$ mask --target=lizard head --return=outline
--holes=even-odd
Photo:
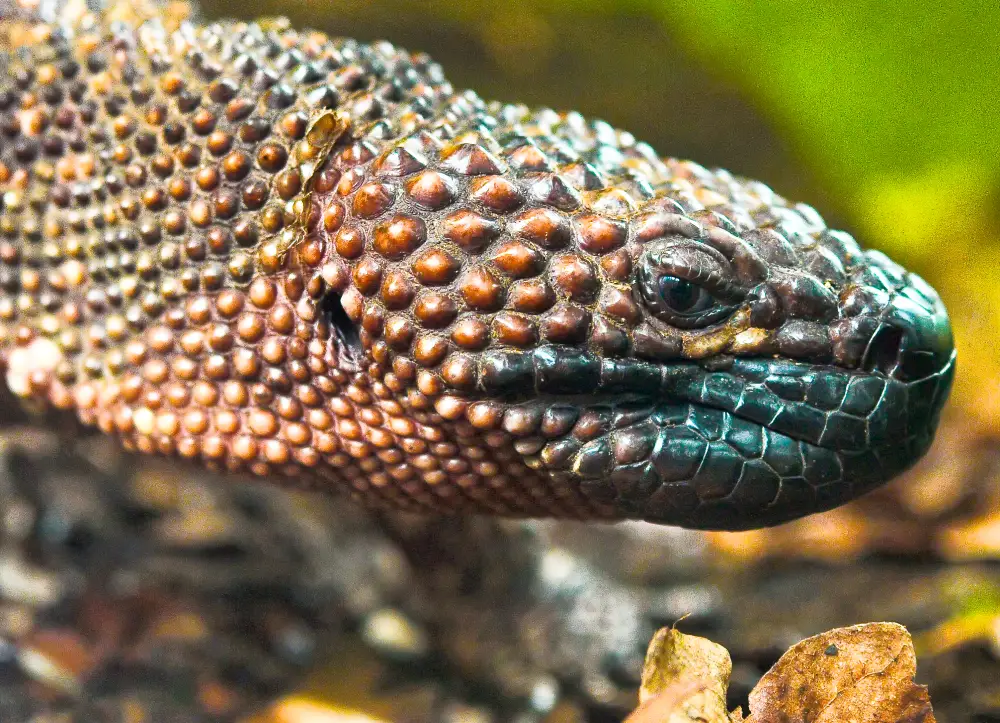
[[[924,282],[876,251],[863,251],[848,234],[828,229],[812,208],[790,205],[762,185],[675,160],[662,161],[657,173],[671,181],[644,198],[634,182],[607,183],[595,155],[554,170],[537,167],[555,151],[518,134],[504,144],[405,142],[374,161],[371,175],[353,191],[349,205],[333,201],[332,274],[345,320],[359,330],[356,351],[364,366],[421,413],[433,417],[473,453],[451,475],[468,489],[516,490],[526,510],[498,496],[500,511],[624,517],[710,528],[744,528],[772,524],[838,505],[892,478],[927,450],[950,385],[955,357],[948,319],[938,295]],[[492,460],[476,469],[473,459],[484,455]],[[411,171],[394,178],[405,158]]]

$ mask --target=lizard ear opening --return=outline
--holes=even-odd
[[[344,309],[338,294],[326,294],[321,303],[321,308],[331,326],[337,350],[338,358],[341,369],[348,371],[359,371],[363,353],[363,349],[356,324],[351,320]]]

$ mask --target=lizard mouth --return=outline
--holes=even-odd
[[[856,368],[781,359],[725,356],[699,362],[661,363],[646,360],[600,358],[579,350],[550,346],[513,358],[485,359],[484,390],[505,398],[526,417],[543,420],[540,427],[509,426],[532,464],[558,478],[569,478],[589,500],[614,510],[616,516],[705,529],[744,529],[776,524],[838,506],[884,483],[916,462],[929,448],[953,378],[956,359],[947,318],[939,301],[919,306],[905,301],[888,308],[865,344]],[[575,419],[571,429],[550,425],[557,434],[542,442],[546,417]]]

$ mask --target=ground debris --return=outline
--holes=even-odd
[[[628,718],[627,723],[682,723],[686,721],[703,721],[707,723],[726,723],[742,721],[742,715],[739,709],[730,714],[726,707],[726,694],[732,669],[730,655],[724,647],[701,637],[686,635],[673,628],[663,628],[657,632],[649,646],[643,671],[639,698],[641,706]]]
[[[650,644],[643,673],[640,704],[625,723],[682,723],[689,720],[710,723],[834,723],[841,720],[862,723],[936,723],[926,687],[913,683],[917,662],[910,634],[903,626],[893,623],[869,623],[832,630],[806,639],[791,647],[761,679],[749,696],[750,715],[744,720],[741,710],[727,711],[725,701],[732,665],[727,650],[703,638],[685,635],[673,629],[661,629]]]

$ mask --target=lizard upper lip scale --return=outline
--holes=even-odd
[[[39,23],[27,10],[0,20],[11,45],[0,53],[0,354],[10,389],[74,412],[135,451],[182,456],[217,470],[244,471],[284,483],[347,492],[366,503],[429,511],[605,519],[637,518],[695,527],[744,528],[772,524],[835,506],[884,482],[917,460],[930,444],[955,368],[948,317],[934,289],[878,252],[863,250],[848,234],[829,229],[813,208],[788,202],[761,183],[663,156],[625,132],[580,115],[492,102],[452,87],[432,59],[395,48],[297,31],[282,21],[170,26],[167,19],[112,23],[107,17],[68,14]]]

